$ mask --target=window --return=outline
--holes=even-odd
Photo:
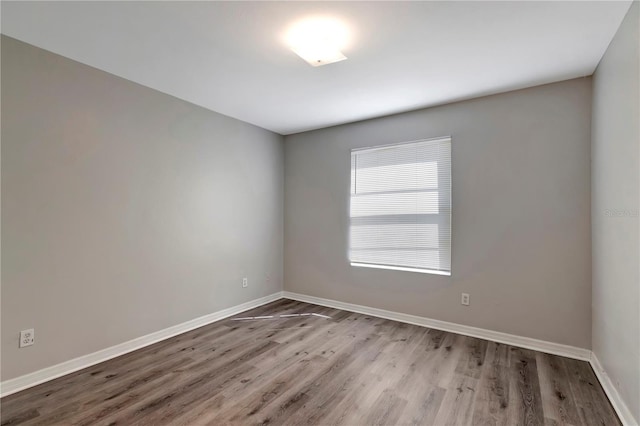
[[[353,150],[351,154],[351,180],[349,258],[352,265],[423,272],[450,275],[451,267],[451,139],[447,137],[400,144]]]

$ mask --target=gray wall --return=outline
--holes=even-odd
[[[3,36],[2,41],[2,381],[281,290],[282,282],[283,160],[282,136],[215,113]],[[18,330],[35,327],[36,345],[18,350]],[[241,288],[241,277],[249,277],[249,288]]]
[[[593,350],[637,420],[640,421],[640,262],[639,238],[640,146],[640,70],[639,37],[640,4],[635,1],[594,74],[593,83],[592,158],[593,318]]]
[[[590,156],[591,78],[584,78],[392,116],[285,137],[285,290],[463,324],[587,348],[591,346]],[[347,258],[350,149],[433,137],[452,135],[453,216],[452,221],[452,277],[416,273],[351,267]],[[471,293],[471,305],[467,308],[460,304],[461,291]]]

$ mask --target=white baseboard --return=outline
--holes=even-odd
[[[282,291],[222,310],[161,330],[120,344],[86,355],[9,380],[4,381],[0,383],[0,398],[37,385],[122,355],[172,337],[217,321],[280,299],[282,298]]]
[[[591,350],[530,338],[474,327],[412,315],[338,301],[284,291],[282,296],[286,298],[344,310],[402,322],[459,334],[483,339],[562,356],[587,361],[591,360]]]
[[[590,362],[592,367],[600,383],[624,426],[638,426],[639,422],[634,417],[630,410],[618,392],[614,384],[597,357],[595,353],[592,352]]]

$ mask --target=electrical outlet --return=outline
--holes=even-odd
[[[242,279],[242,287],[244,288],[248,287],[248,277],[247,279],[246,277]]]
[[[20,331],[20,337],[19,346],[20,348],[33,345],[35,342],[35,336],[34,329],[29,329],[25,330]]]
[[[467,293],[462,293],[461,298],[461,304],[467,306],[471,305],[470,304],[470,295]]]

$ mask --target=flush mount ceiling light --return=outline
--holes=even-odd
[[[312,17],[300,21],[292,25],[289,29],[286,35],[286,42],[293,51],[312,66],[316,67],[344,60],[348,58],[340,51],[347,45],[349,34],[347,27],[341,22],[335,19],[323,17]]]

